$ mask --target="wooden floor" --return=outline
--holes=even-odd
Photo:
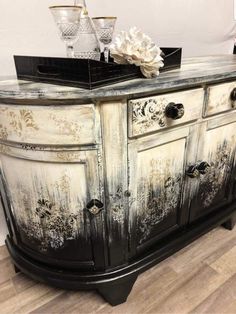
[[[174,314],[193,313],[236,314],[236,227],[233,232],[221,228],[217,228],[168,259],[139,276],[126,303],[116,307],[110,307],[96,292],[69,292],[49,287],[35,282],[20,273],[15,274],[5,247],[0,247],[0,314],[13,313],[43,313],[47,314],[56,313],[68,314],[73,313],[80,314],[89,313],[108,314],[112,313],[119,314],[169,313]]]

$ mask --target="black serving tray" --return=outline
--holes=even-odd
[[[111,57],[109,63],[87,59],[62,58],[48,57],[18,56],[14,56],[15,65],[18,79],[21,79],[47,83],[91,89],[115,83],[137,78],[143,78],[140,68],[134,65],[121,65],[114,63]],[[161,70],[161,72],[180,68],[181,64],[182,48],[161,48],[163,52],[164,66]]]

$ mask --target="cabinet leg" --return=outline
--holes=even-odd
[[[236,214],[233,214],[235,215],[231,215],[233,216],[222,225],[225,229],[229,230],[233,230],[236,224]]]
[[[21,272],[19,268],[15,265],[13,265],[14,267],[15,273],[17,273]]]
[[[137,276],[133,276],[123,280],[119,280],[118,282],[108,283],[105,284],[98,289],[99,294],[111,305],[114,306],[124,303],[127,299],[137,278]]]

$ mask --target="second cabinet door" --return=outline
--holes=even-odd
[[[149,246],[161,238],[179,228],[186,222],[187,216],[187,207],[181,205],[183,202],[183,188],[185,181],[186,147],[189,146],[190,132],[190,128],[184,128],[177,131],[166,133],[167,134],[156,135],[137,140],[129,144],[129,158],[130,180],[129,185],[131,194],[130,199],[130,219],[131,255]],[[190,153],[188,158],[192,158]]]
[[[190,214],[190,221],[193,221],[212,212],[229,203],[232,201],[232,182],[235,169],[236,129],[236,115],[227,115],[225,117],[211,120],[202,124],[200,140],[198,150],[198,164],[204,162],[207,167],[198,177],[192,179],[193,185],[195,185],[195,192],[191,203]]]

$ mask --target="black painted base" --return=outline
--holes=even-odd
[[[235,228],[236,222],[236,214],[233,215],[233,216],[224,223],[222,225],[225,229],[229,230],[233,230],[234,226]]]
[[[98,291],[103,297],[107,302],[113,306],[119,305],[120,304],[126,302],[127,299],[137,278],[137,275],[133,275],[135,276],[131,277],[127,280],[121,281],[118,283],[112,283],[110,284],[108,283],[98,289]]]
[[[21,272],[19,268],[15,265],[13,265],[14,267],[15,273],[17,273]]]
[[[235,205],[225,209],[198,222],[191,225],[177,234],[168,237],[168,239],[157,245],[147,253],[131,261],[119,269],[109,270],[102,272],[89,271],[85,272],[81,270],[77,272],[59,269],[47,266],[40,262],[34,260],[25,255],[13,242],[9,236],[6,240],[6,244],[17,271],[21,271],[35,280],[45,282],[53,286],[70,290],[97,290],[104,298],[108,302],[113,306],[125,302],[139,274],[158,263],[201,236],[217,226],[222,225],[226,228],[231,230],[236,222]]]

